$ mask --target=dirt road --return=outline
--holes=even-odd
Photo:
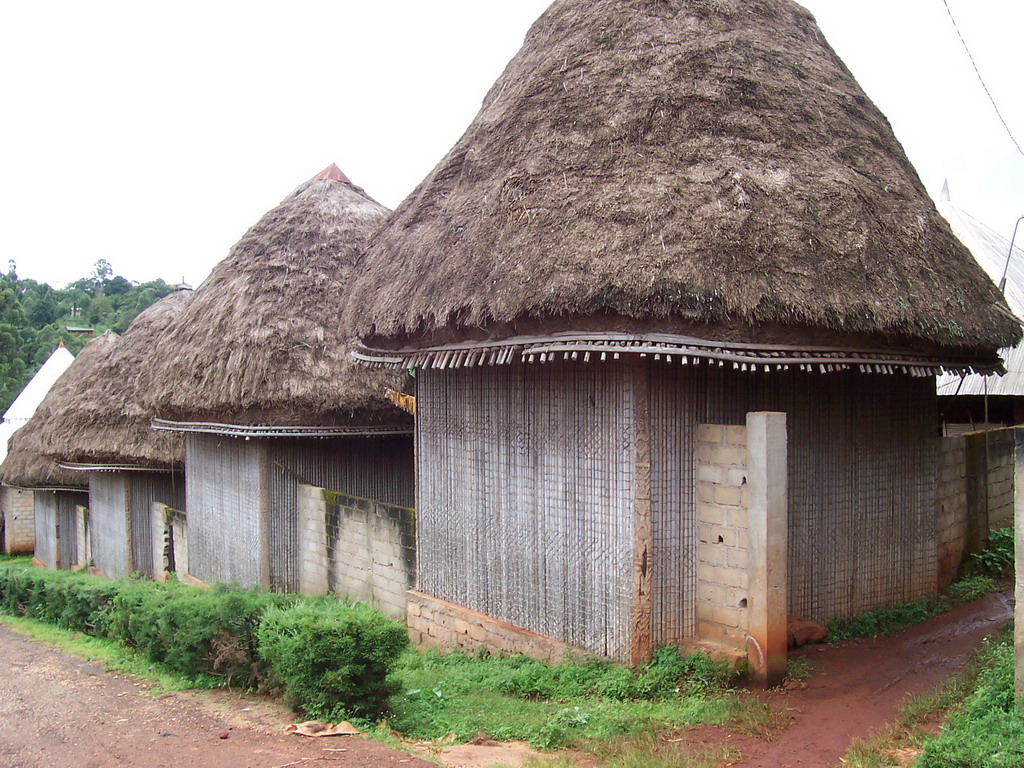
[[[1013,617],[1013,606],[1008,594],[994,593],[892,635],[856,642],[848,642],[838,647],[807,647],[794,653],[808,658],[816,668],[812,677],[802,688],[767,695],[770,705],[788,710],[794,722],[771,742],[733,735],[728,740],[742,755],[735,768],[833,768],[854,739],[863,738],[897,718],[898,707],[907,696],[919,695],[935,688],[964,667],[985,636],[991,634]]]
[[[0,768],[199,768],[295,768],[301,765],[378,768],[430,768],[434,765],[361,738],[306,739],[281,733],[289,718],[283,710],[254,698],[225,693],[175,693],[147,697],[142,684],[31,642],[0,625]],[[702,727],[691,733],[690,744],[726,741],[741,755],[736,768],[832,768],[854,738],[862,738],[896,718],[898,706],[907,695],[919,694],[934,688],[963,667],[981,641],[1013,616],[1009,595],[993,594],[893,635],[830,648],[809,647],[795,653],[810,658],[816,671],[803,687],[766,694],[769,703],[792,714],[794,722],[770,742]]]
[[[126,766],[136,768],[272,768],[282,766],[393,768],[437,768],[431,764],[363,738],[339,737],[310,739],[281,733],[289,721],[282,709],[233,694],[192,694],[185,692],[148,696],[138,681],[109,673],[97,667],[28,640],[0,625],[0,768],[107,768]]]

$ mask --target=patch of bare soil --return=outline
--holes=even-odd
[[[489,741],[483,743],[470,743],[437,747],[416,747],[416,750],[429,759],[435,760],[448,768],[488,768],[492,766],[500,766],[510,768],[517,768],[533,758],[542,758],[544,754],[530,747],[525,742],[515,742],[505,743]]]
[[[836,647],[810,646],[794,651],[793,655],[807,657],[814,665],[814,675],[805,682],[762,694],[767,703],[792,715],[792,723],[770,741],[728,733],[728,744],[739,752],[736,768],[830,768],[837,765],[853,739],[863,739],[897,718],[898,708],[907,697],[930,692],[965,667],[984,637],[996,631],[1013,617],[1013,605],[1009,594],[994,593],[891,635],[844,643]],[[715,741],[714,730],[700,729],[691,735],[696,743]]]
[[[28,640],[4,626],[0,631],[0,766],[15,768],[105,768],[128,766],[138,768],[295,768],[299,767],[432,768],[432,764],[362,737],[307,738],[283,733],[291,719],[286,711],[268,701],[228,692],[178,692],[152,696],[146,695],[144,684],[133,678],[109,673],[98,667]]]

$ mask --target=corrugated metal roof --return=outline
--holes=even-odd
[[[1010,240],[953,204],[948,197],[948,190],[944,187],[943,194],[937,204],[938,209],[950,224],[955,235],[964,243],[987,274],[998,284],[1006,266],[1006,286],[1004,293],[1010,308],[1020,318],[1024,318],[1024,251],[1020,246],[1024,240],[1024,227],[1013,247],[1013,255],[1007,268],[1007,256],[1010,250]],[[937,378],[938,395],[983,395],[986,391],[990,395],[1024,395],[1024,342],[1017,347],[999,350],[1004,359],[1007,372],[1004,376],[984,376],[973,374],[963,377],[953,374],[944,374]]]

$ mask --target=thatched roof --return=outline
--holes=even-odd
[[[84,473],[61,469],[56,462],[44,455],[43,446],[51,415],[55,409],[74,396],[84,377],[88,376],[91,369],[102,362],[113,350],[119,337],[110,331],[90,341],[75,358],[73,362],[52,386],[28,423],[17,431],[10,440],[7,457],[0,466],[0,480],[3,484],[31,488],[80,488],[87,485],[87,477]]]
[[[158,301],[136,317],[109,354],[78,376],[75,392],[54,407],[41,436],[43,452],[61,462],[157,469],[180,467],[184,461],[183,439],[181,435],[151,429],[151,413],[143,404],[142,379],[146,367],[152,364],[155,348],[168,325],[180,315],[190,298],[190,291],[178,291]]]
[[[1020,329],[994,287],[938,213],[887,122],[824,39],[810,13],[789,0],[557,0],[530,30],[524,45],[486,97],[481,110],[458,143],[370,240],[364,269],[351,290],[354,327],[369,348],[398,349],[582,329],[680,333],[703,339],[912,349],[937,355],[952,351],[994,363],[996,349],[1020,338]]]
[[[302,185],[254,225],[197,289],[187,307],[167,329],[157,349],[157,362],[148,370],[148,401],[158,418],[182,422],[279,426],[300,425],[376,426],[386,424],[411,425],[411,419],[384,398],[387,388],[402,388],[394,375],[356,367],[350,359],[351,338],[340,317],[348,298],[348,282],[360,260],[369,231],[381,223],[388,211],[332,166]]]

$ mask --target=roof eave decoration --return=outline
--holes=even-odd
[[[722,342],[668,334],[634,334],[568,332],[542,337],[515,337],[498,341],[469,342],[430,347],[389,350],[377,349],[359,343],[351,355],[358,363],[371,367],[406,369],[424,368],[444,369],[524,363],[565,361],[582,362],[618,360],[624,355],[638,355],[671,364],[705,364],[751,372],[789,370],[823,373],[854,370],[864,373],[901,374],[922,377],[933,376],[946,371],[961,374],[1001,374],[1005,372],[1000,358],[980,360],[976,357],[932,356],[909,352]]]
[[[184,469],[179,466],[145,466],[129,464],[112,464],[77,462],[57,462],[62,469],[79,472],[138,472],[161,473],[173,473],[180,472]]]
[[[188,433],[211,434],[249,439],[256,438],[327,438],[353,436],[410,435],[414,432],[412,426],[381,425],[377,426],[284,426],[262,425],[241,425],[212,422],[198,422],[176,421],[165,419],[152,419],[152,429]]]

